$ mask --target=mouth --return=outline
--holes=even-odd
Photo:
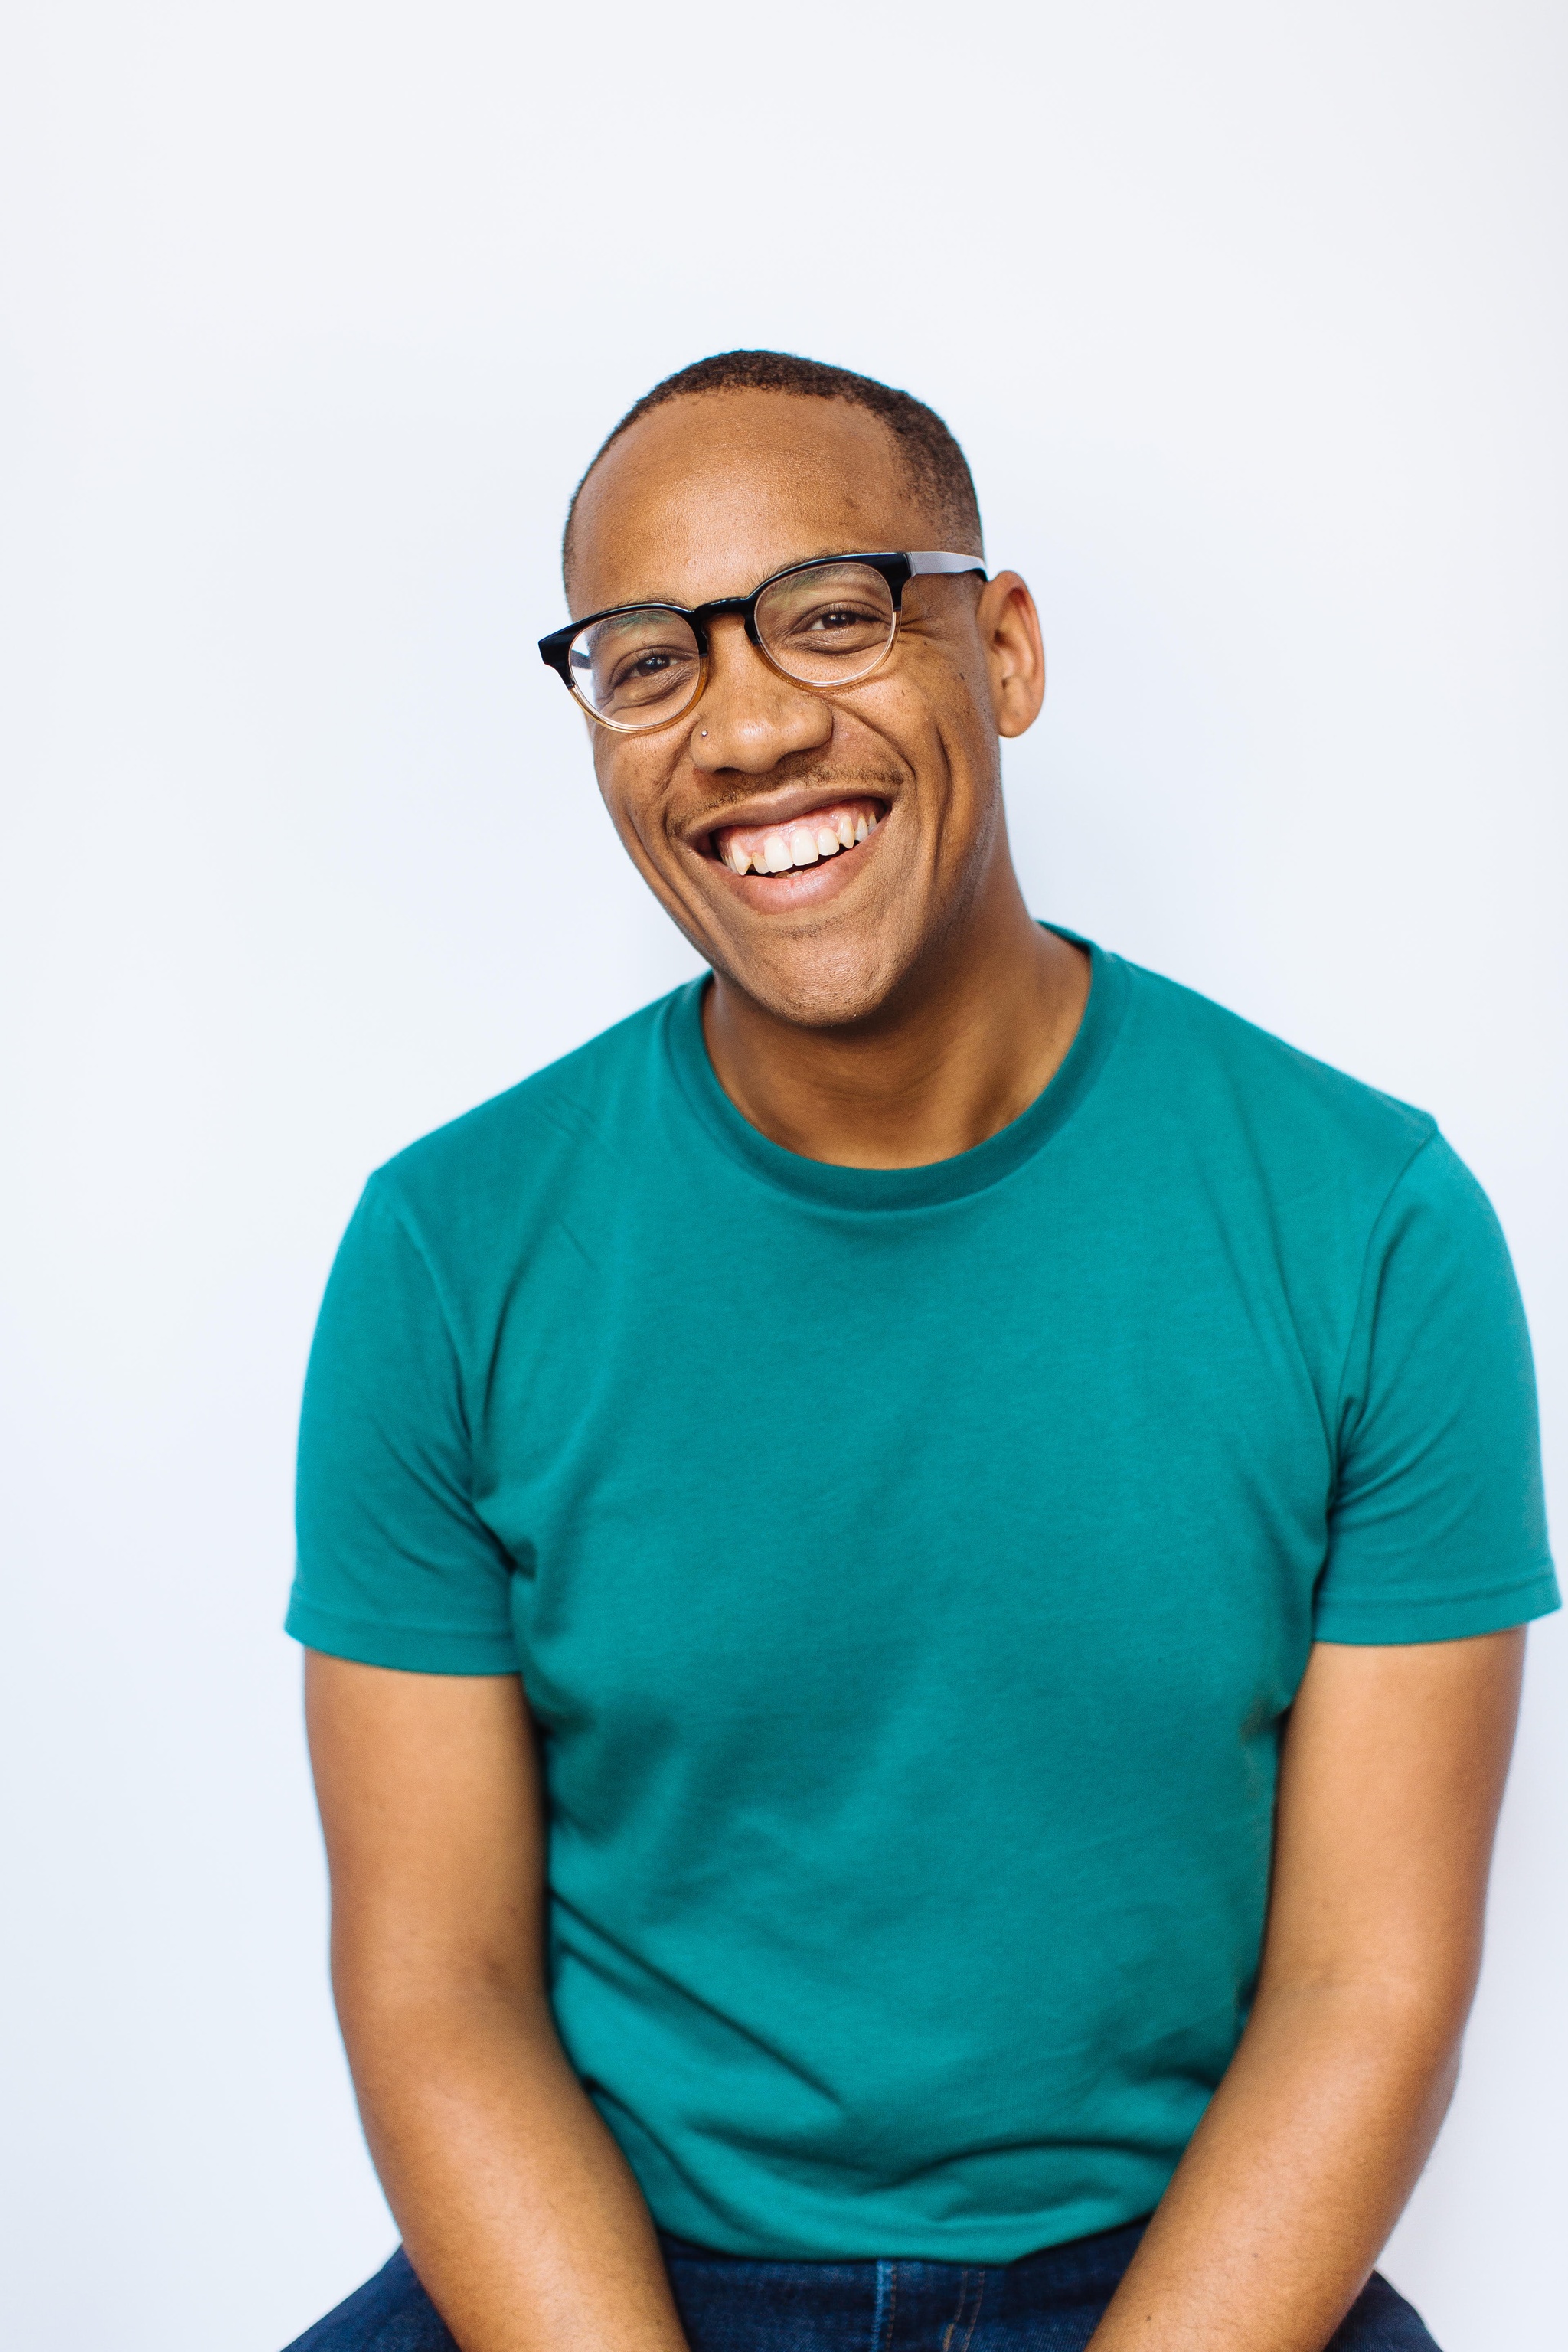
[[[770,878],[830,860],[852,856],[870,837],[887,814],[888,803],[872,795],[857,794],[822,802],[789,816],[752,824],[728,824],[713,829],[706,837],[708,853],[737,875]]]

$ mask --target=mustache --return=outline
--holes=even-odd
[[[700,822],[715,830],[723,824],[726,811],[769,793],[799,790],[831,797],[868,796],[891,799],[906,782],[906,772],[899,766],[839,765],[825,763],[815,753],[787,754],[763,775],[737,776],[732,788],[716,790],[714,798],[702,810]]]

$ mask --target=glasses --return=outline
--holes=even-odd
[[[594,721],[619,732],[645,731],[672,724],[693,708],[705,688],[710,667],[710,626],[717,617],[739,616],[752,644],[776,672],[814,690],[828,692],[864,681],[885,663],[898,634],[903,590],[912,576],[984,572],[984,562],[972,555],[926,551],[850,554],[785,567],[747,596],[716,599],[693,609],[661,604],[616,607],[570,624],[539,640],[540,653]]]

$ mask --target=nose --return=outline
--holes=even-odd
[[[727,616],[710,625],[710,678],[694,714],[689,749],[695,766],[703,772],[729,770],[756,774],[768,772],[791,753],[822,748],[833,734],[833,712],[826,699],[775,672],[749,639],[740,616]]]

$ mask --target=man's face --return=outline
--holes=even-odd
[[[592,727],[598,785],[626,847],[665,908],[713,969],[778,1018],[814,1026],[867,1021],[889,1003],[980,903],[997,859],[1005,860],[997,737],[1030,723],[1044,683],[1018,677],[1039,637],[1026,588],[1005,573],[983,590],[975,577],[919,577],[905,587],[899,635],[886,665],[862,683],[825,695],[778,675],[749,642],[738,617],[712,624],[710,683],[694,709],[668,727],[634,736]],[[931,514],[917,501],[889,432],[872,415],[842,402],[747,391],[676,399],[646,416],[606,453],[584,488],[574,524],[570,595],[574,614],[647,600],[689,606],[748,593],[782,567],[824,555],[946,544]]]

